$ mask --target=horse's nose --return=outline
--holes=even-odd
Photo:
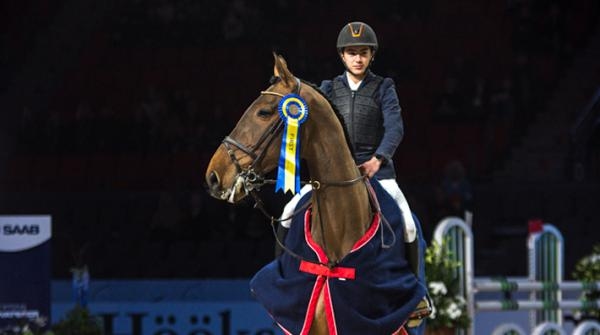
[[[209,188],[211,192],[215,192],[219,190],[219,188],[220,180],[218,175],[215,171],[211,171],[207,176],[207,183]]]

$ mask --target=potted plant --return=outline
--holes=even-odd
[[[592,253],[580,259],[576,264],[575,269],[572,274],[574,278],[582,282],[588,283],[600,281],[600,244],[596,244],[593,248]],[[600,311],[596,309],[587,309],[585,310],[579,310],[574,313],[574,319],[578,321],[591,320],[600,321]],[[589,287],[582,290],[582,294],[581,301],[594,301],[600,299],[600,293],[594,285],[590,285]]]
[[[425,258],[425,272],[428,285],[429,293],[434,310],[427,321],[427,334],[454,334],[456,329],[466,329],[470,326],[471,320],[468,314],[466,301],[459,290],[459,280],[457,276],[457,270],[462,264],[455,260],[452,253],[447,246],[447,242],[445,239],[441,244],[435,241],[426,249]]]

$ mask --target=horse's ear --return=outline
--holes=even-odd
[[[288,70],[287,64],[285,60],[282,56],[275,53],[273,53],[275,63],[274,66],[274,76],[281,78],[282,83],[287,87],[291,87],[296,84],[293,74]]]

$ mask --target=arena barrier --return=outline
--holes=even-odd
[[[530,232],[527,243],[528,247],[528,279],[524,280],[474,278],[474,240],[471,228],[459,217],[448,217],[439,222],[434,233],[433,238],[438,244],[445,240],[454,259],[463,265],[455,272],[460,284],[460,291],[466,300],[468,313],[473,321],[466,334],[474,335],[475,323],[475,312],[480,311],[504,311],[529,310],[530,333],[538,335],[553,334],[566,334],[563,328],[563,309],[589,310],[600,308],[600,300],[593,301],[567,300],[563,299],[563,292],[600,289],[600,282],[585,283],[563,280],[564,266],[564,242],[561,232],[549,223],[541,224]],[[513,323],[498,325],[492,335],[514,335],[527,334],[521,327]],[[600,325],[596,322],[583,322],[574,330],[573,334],[582,335],[600,335]],[[506,299],[476,301],[475,296],[477,292],[493,292],[504,293]],[[512,300],[512,292],[529,292],[529,298],[524,300]]]
[[[492,335],[504,335],[508,334],[515,335],[526,335],[526,333],[519,325],[512,323],[507,323],[501,325],[495,329]]]
[[[600,334],[600,325],[598,322],[592,321],[585,321],[578,325],[576,329],[574,330],[573,335],[585,335],[596,334]]]

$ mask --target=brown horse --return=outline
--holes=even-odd
[[[281,136],[283,125],[278,112],[278,104],[283,97],[291,93],[299,95],[309,106],[310,116],[301,126],[300,139],[300,155],[306,162],[313,187],[310,233],[313,239],[323,250],[330,264],[336,264],[351,252],[354,246],[367,232],[378,213],[370,198],[370,193],[357,166],[347,143],[343,126],[327,99],[310,85],[300,81],[290,72],[284,59],[280,55],[275,55],[274,76],[275,80],[247,109],[232,132],[217,149],[207,168],[206,179],[211,195],[235,204],[261,186],[264,174],[277,169],[281,145]],[[317,300],[315,312],[310,325],[310,334],[329,334],[324,294],[320,293]]]

